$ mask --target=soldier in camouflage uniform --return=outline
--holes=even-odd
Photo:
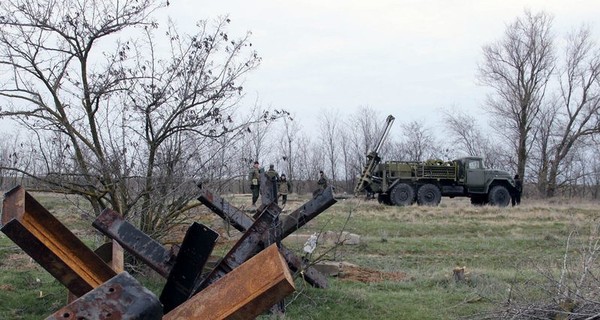
[[[511,198],[512,206],[519,205],[520,205],[521,200],[521,196],[523,188],[523,184],[521,178],[520,180],[519,173],[514,176],[515,188],[514,192],[511,194]]]
[[[282,174],[280,178],[278,186],[279,190],[279,195],[281,196],[282,200],[282,205],[285,205],[287,201],[287,196],[290,191],[291,193],[291,185],[289,181],[287,181],[286,176],[285,174]]]
[[[252,205],[255,206],[259,196],[260,192],[260,176],[263,170],[259,167],[259,162],[255,161],[252,168],[250,170],[249,176],[250,184],[250,188],[252,192]]]
[[[318,188],[317,190],[313,191],[313,197],[315,197],[324,191],[327,187],[328,183],[327,178],[322,170],[319,173],[319,178],[317,182]]]
[[[327,178],[322,170],[321,172],[320,170],[318,182],[317,183],[321,191],[325,190],[327,186],[328,182],[327,183]]]

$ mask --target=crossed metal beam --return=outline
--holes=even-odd
[[[319,214],[337,202],[334,197],[331,185],[313,198],[281,220],[280,227],[280,238],[275,240],[280,241],[304,225]],[[208,190],[202,189],[198,200],[203,204],[241,232],[246,232],[255,221],[243,211],[232,205],[228,201]],[[301,258],[297,257],[291,250],[287,249],[284,245],[279,245],[280,251],[284,256],[288,265],[293,272],[298,272],[302,271],[303,278],[311,285],[318,288],[327,288],[327,278],[313,267],[305,265]]]
[[[196,297],[202,291],[244,264],[251,258],[273,243],[278,243],[276,247],[292,272],[302,271],[302,275],[307,282],[316,287],[327,288],[327,278],[313,268],[306,266],[304,261],[282,245],[280,241],[336,202],[331,187],[327,189],[285,217],[280,219],[281,208],[273,202],[261,205],[254,219],[208,190],[201,190],[200,201],[244,234],[209,274],[203,275],[204,266],[215,246],[218,234],[202,224],[194,223],[190,226],[179,249],[169,250],[122,218],[119,213],[109,209],[104,210],[93,223],[95,227],[167,279],[160,298],[165,313],[179,309],[188,301]],[[5,195],[1,220],[2,230],[6,234],[74,294],[81,297],[55,315],[66,317],[86,314],[85,307],[98,308],[106,299],[129,300],[125,296],[137,295],[144,296],[146,288],[141,287],[126,273],[117,274],[92,251],[21,187],[16,187]],[[293,283],[289,283],[289,276],[269,282],[270,289],[263,291],[257,287],[257,292],[262,292],[261,301],[254,305],[264,309],[262,304],[271,304],[293,291]],[[145,317],[146,311],[155,314],[163,313],[154,310],[157,304],[151,296],[147,300],[147,305],[137,304],[135,308],[122,305],[118,301],[111,304],[107,312],[130,313],[132,319],[152,319]],[[220,286],[226,286],[244,280],[237,276]],[[276,263],[273,270],[264,270],[277,275]],[[243,304],[249,302],[240,302],[239,308],[248,308]],[[118,295],[114,293],[115,288],[121,288]],[[191,310],[178,310],[184,314]]]

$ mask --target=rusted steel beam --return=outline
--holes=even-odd
[[[337,202],[333,195],[333,190],[331,186],[321,192],[314,198],[310,200],[300,207],[288,215],[281,219],[280,224],[270,232],[270,239],[266,242],[270,243],[283,239],[304,225],[319,214],[324,211]],[[327,278],[321,273],[309,265],[290,250],[283,246],[280,246],[280,251],[283,255],[288,263],[289,268],[295,273],[299,273],[303,279],[313,286],[319,288],[326,288],[328,284]]]
[[[333,196],[333,192],[331,187],[327,187],[325,190],[285,217],[281,220],[282,228],[282,239],[286,237],[304,225],[319,214],[327,209],[337,202]],[[219,196],[207,190],[202,189],[202,193],[198,198],[198,200],[238,230],[243,232],[253,223],[253,219],[244,212],[235,207]]]
[[[261,175],[260,188],[261,201],[262,205],[268,205],[274,202],[277,204],[277,182],[268,177],[264,171]]]
[[[99,246],[94,252],[117,273],[124,272],[123,253],[123,249],[115,240],[107,242]],[[69,291],[67,297],[67,302],[70,303],[77,299],[79,297]]]
[[[122,216],[116,211],[109,209],[105,209],[96,219],[92,224],[97,229],[107,236],[116,241],[126,250],[141,260],[161,275],[166,278],[172,269],[175,258],[163,245],[138,229],[130,223],[124,220]]]
[[[295,290],[294,283],[284,260],[279,253],[276,246],[272,245],[248,260],[208,287],[192,297],[184,303],[164,316],[162,320],[211,319],[228,319],[232,320],[253,319],[260,315],[273,305]]]
[[[304,225],[319,214],[327,209],[337,202],[333,195],[333,191],[331,186],[329,186],[315,197],[282,219],[281,224],[281,239],[286,237]]]
[[[220,196],[213,193],[206,189],[202,189],[198,200],[204,205],[234,227],[237,231],[245,232],[254,222],[254,220],[244,212],[231,204]]]
[[[160,296],[160,300],[163,304],[164,312],[167,313],[187,300],[191,294],[195,282],[201,277],[203,269],[214,247],[219,234],[204,225],[194,222],[188,229],[178,252],[175,262]]]
[[[106,263],[117,273],[124,272],[124,267],[123,248],[117,241],[112,240],[99,246],[94,252]]]
[[[80,296],[99,286],[117,274],[110,267],[46,209],[21,187],[17,186],[5,194],[1,220],[2,226],[1,230],[30,256],[75,295]]]
[[[244,232],[251,226],[254,220],[245,213],[229,203],[224,199],[206,189],[202,189],[198,200],[238,230]],[[303,270],[302,275],[305,280],[314,287],[321,288],[327,288],[328,284],[327,278],[322,274],[311,266],[307,267],[303,266],[302,259],[296,256],[292,251],[281,245],[282,252],[290,268],[294,272],[299,272]],[[329,199],[327,192],[322,199]]]
[[[287,248],[281,245],[280,251],[286,260],[291,271],[295,273],[300,275],[304,280],[314,287],[323,289],[328,287],[328,281],[326,276],[311,266],[306,263],[308,261],[303,261],[303,259],[299,257],[293,252]]]
[[[255,222],[246,231],[238,241],[222,259],[218,265],[213,270],[210,274],[195,285],[192,295],[197,293],[245,262],[257,252],[262,241],[263,235],[268,232],[273,222],[279,216],[281,209],[273,203],[266,207]]]
[[[77,320],[81,319],[90,320],[108,320],[112,319],[147,320],[161,320],[163,315],[162,307],[158,299],[154,294],[144,287],[134,278],[126,272],[122,272],[88,293],[59,310],[52,315],[46,318],[46,320]]]

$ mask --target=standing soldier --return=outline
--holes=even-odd
[[[266,184],[267,190],[264,191],[266,191],[268,196],[266,197],[270,200],[268,202],[274,201],[277,205],[277,184],[279,180],[279,175],[276,170],[275,172],[274,165],[270,163],[269,168],[269,169],[265,174],[268,180]],[[265,203],[264,199],[263,198],[263,203]]]
[[[325,176],[323,171],[320,171],[319,174],[319,178],[318,182],[317,182],[320,189],[320,191],[322,191],[326,188],[328,184],[326,176]]]
[[[512,206],[519,205],[521,201],[522,187],[523,189],[522,181],[520,178],[519,174],[516,174],[514,177],[515,186],[515,190],[511,198],[512,202]]]
[[[289,181],[287,181],[286,176],[285,174],[282,174],[280,178],[278,186],[279,190],[279,194],[282,198],[282,205],[285,205],[287,201],[287,196],[290,191],[291,193],[291,185]]]
[[[261,174],[263,170],[259,168],[259,162],[255,161],[253,166],[250,170],[249,176],[250,184],[250,188],[252,192],[252,206],[255,206],[259,196],[260,190],[260,174]]]
[[[326,176],[325,177],[323,170],[319,171],[319,178],[317,182],[318,186],[318,189],[313,192],[313,197],[315,197],[322,192],[327,188],[328,182]]]

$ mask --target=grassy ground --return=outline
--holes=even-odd
[[[457,319],[492,309],[507,301],[510,289],[526,283],[531,286],[519,286],[519,294],[534,299],[542,294],[544,279],[542,275],[549,271],[557,271],[563,262],[566,240],[571,230],[582,230],[580,237],[585,238],[586,225],[595,224],[599,215],[594,206],[534,205],[530,204],[515,208],[474,207],[462,201],[446,201],[438,208],[412,207],[402,208],[347,201],[336,205],[334,209],[321,216],[307,228],[316,231],[321,229],[338,230],[347,221],[346,230],[363,236],[361,245],[337,248],[335,260],[344,260],[370,269],[407,272],[407,280],[399,282],[356,283],[333,279],[331,288],[327,290],[309,290],[290,305],[288,315],[294,319],[392,319]],[[456,283],[453,278],[453,268],[466,266],[467,276],[464,282]]]
[[[473,207],[465,199],[444,199],[439,207],[391,207],[353,199],[341,201],[299,230],[306,235],[315,232],[345,230],[361,236],[361,244],[334,247],[319,245],[312,259],[344,261],[361,267],[365,270],[406,274],[401,279],[363,282],[345,278],[330,278],[330,287],[324,290],[311,288],[302,281],[296,280],[297,292],[287,299],[286,319],[455,319],[468,317],[494,309],[509,299],[518,298],[531,301],[544,297],[548,289],[544,286],[548,279],[545,275],[557,273],[563,264],[567,239],[570,234],[573,245],[586,242],[593,233],[600,217],[595,203],[562,203],[524,202],[523,206],[512,208]],[[0,233],[0,319],[37,319],[45,317],[65,304],[66,290],[4,235]],[[92,230],[90,218],[86,218],[84,207],[74,199],[51,195],[35,195],[39,202],[52,212],[91,247],[97,247],[101,238]],[[233,241],[227,239],[223,225],[215,215],[200,209],[195,214],[194,219],[224,233],[221,245],[215,249],[216,254],[226,252]],[[150,271],[136,277],[158,294],[164,281]],[[454,267],[466,267],[465,281],[456,282],[453,277]],[[285,244],[301,253],[302,241],[287,240]],[[292,197],[289,208],[293,209],[305,200]],[[246,203],[246,198],[229,199],[235,203]]]

